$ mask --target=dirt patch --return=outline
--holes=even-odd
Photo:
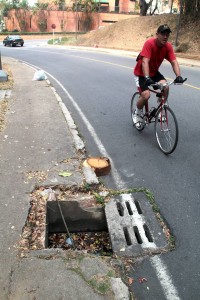
[[[139,52],[141,49],[146,39],[155,36],[157,28],[161,24],[167,23],[170,27],[172,31],[169,41],[173,44],[175,44],[177,32],[177,27],[179,15],[166,14],[161,16],[150,16],[127,19],[123,20],[111,25],[89,33],[85,35],[78,38],[77,45],[84,46],[109,48],[126,50]],[[178,46],[175,50],[178,56],[183,57],[196,59],[200,59],[200,20],[191,21],[189,20],[183,19],[182,22],[178,37]]]
[[[12,73],[9,66],[10,65],[4,64],[3,63],[2,70],[8,74],[8,80],[5,82],[0,82],[0,90],[8,90],[12,88],[13,84],[13,78]],[[4,99],[5,100],[1,100],[0,98],[0,132],[2,131],[5,126],[5,115],[7,111],[8,107],[8,101]]]

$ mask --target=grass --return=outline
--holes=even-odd
[[[61,37],[53,39],[50,39],[48,42],[49,45],[53,45],[51,44],[58,45],[62,45],[75,44],[76,42],[76,37],[74,36],[70,36],[66,37]]]

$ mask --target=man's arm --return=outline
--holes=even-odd
[[[177,60],[173,60],[171,63],[173,70],[176,76],[176,77],[181,76],[180,73],[180,68],[178,63]]]
[[[150,59],[145,57],[143,57],[142,60],[142,69],[144,76],[145,77],[149,77],[149,63]]]

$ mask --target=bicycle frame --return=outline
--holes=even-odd
[[[151,123],[153,118],[154,118],[157,112],[160,108],[161,107],[165,105],[167,106],[169,104],[166,104],[167,100],[167,99],[164,98],[164,91],[166,86],[170,86],[174,81],[169,81],[171,82],[167,82],[164,84],[155,83],[155,85],[159,85],[160,89],[160,92],[157,91],[150,88],[149,87],[149,91],[155,93],[157,98],[161,98],[161,100],[159,104],[151,113],[149,110],[149,103],[150,102],[146,101],[144,108],[145,106],[145,112],[144,117],[146,117],[146,121],[149,123]],[[162,117],[161,119],[161,125],[162,123]],[[167,123],[167,120],[166,121]]]

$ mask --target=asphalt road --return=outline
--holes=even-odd
[[[147,257],[140,260],[130,267],[130,275],[134,280],[131,287],[136,295],[137,299],[171,299],[200,299],[200,261],[198,256],[200,251],[199,239],[200,225],[199,217],[200,213],[199,160],[200,145],[199,140],[199,100],[200,90],[199,77],[200,69],[181,66],[182,76],[189,78],[184,86],[172,86],[170,90],[170,105],[176,114],[179,125],[180,136],[177,148],[171,156],[165,156],[158,148],[154,135],[153,125],[146,129],[141,133],[134,130],[130,115],[130,100],[135,88],[132,71],[135,61],[133,57],[116,56],[108,53],[48,47],[35,47],[34,43],[27,44],[22,48],[1,47],[2,61],[4,56],[13,57],[25,61],[46,71],[50,80],[56,88],[71,113],[74,120],[77,125],[85,143],[89,156],[108,155],[112,160],[114,171],[103,179],[107,187],[118,189],[136,187],[144,187],[151,190],[162,215],[166,221],[176,239],[176,250],[156,257]],[[169,64],[164,64],[161,70],[166,77],[174,79],[174,75]],[[142,284],[138,283],[137,277],[144,277],[148,280]]]

